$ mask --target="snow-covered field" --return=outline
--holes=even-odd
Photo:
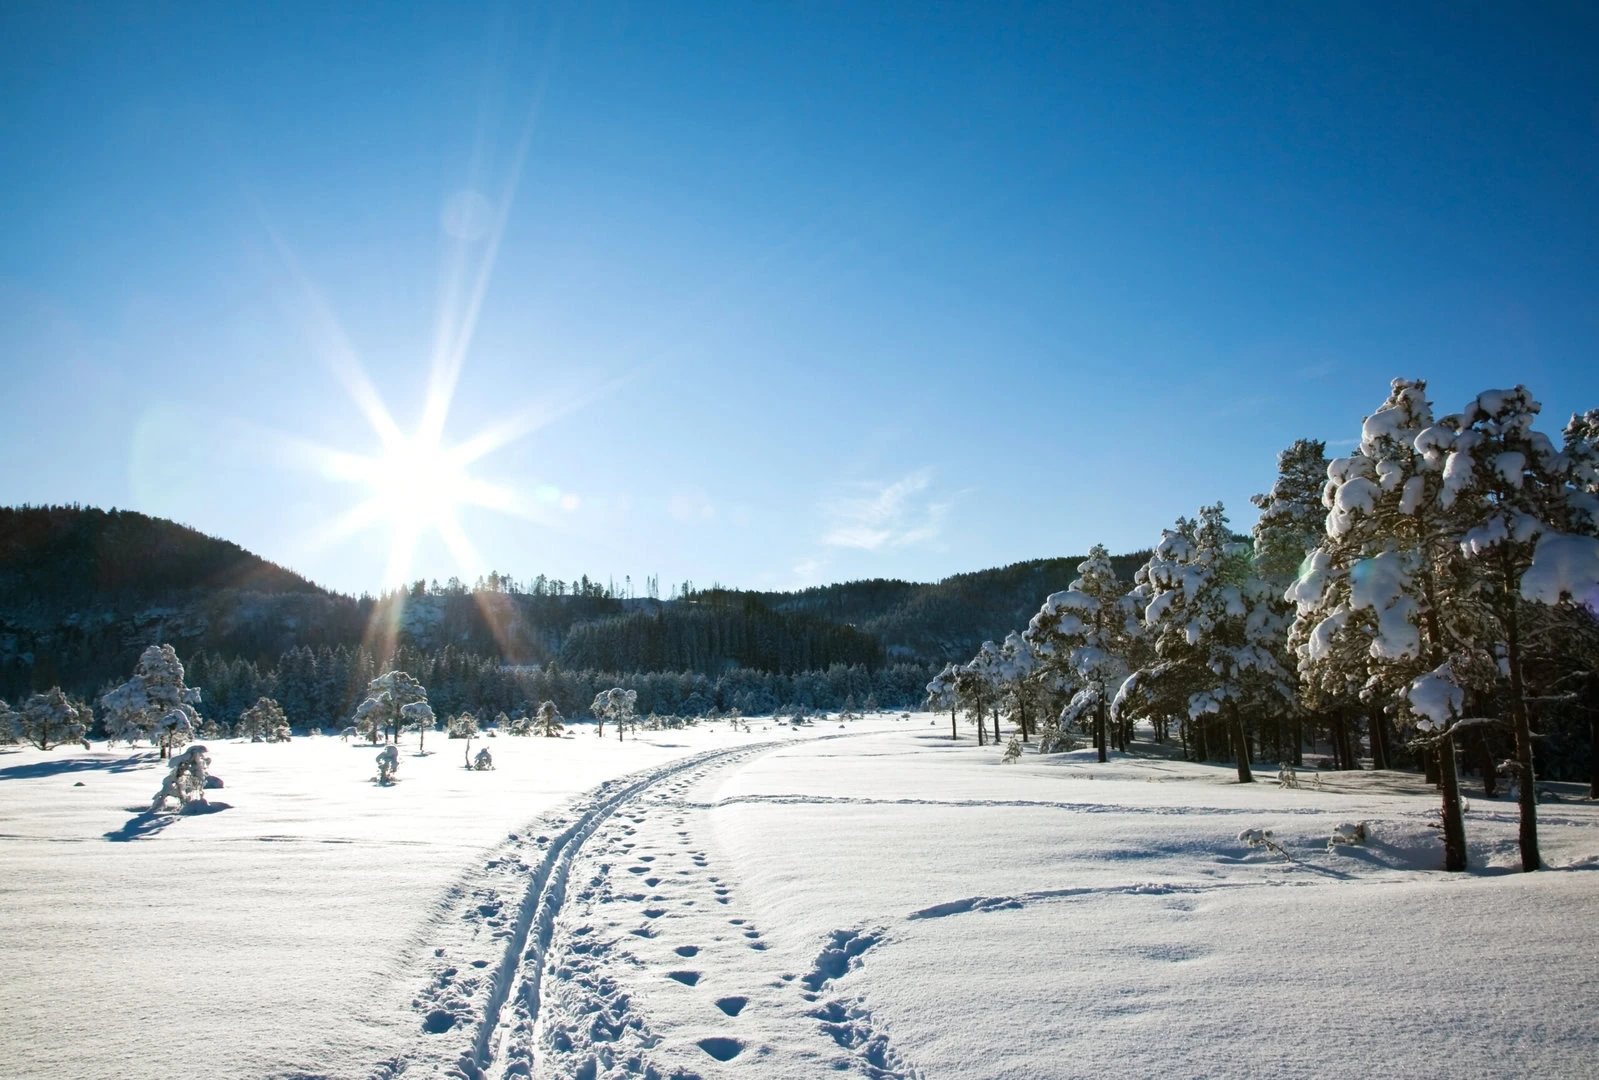
[[[161,821],[140,814],[163,775],[150,751],[13,750],[0,754],[0,964],[6,974],[7,1022],[0,1030],[0,1073],[30,1077],[698,1076],[1052,1077],[1083,1076],[1590,1076],[1599,1042],[1599,807],[1571,796],[1542,805],[1546,873],[1516,874],[1514,804],[1474,799],[1467,817],[1474,874],[1439,874],[1434,793],[1409,774],[1323,774],[1323,787],[1237,786],[1231,769],[1139,756],[1098,764],[1082,753],[1000,764],[996,748],[947,740],[947,721],[920,716],[736,733],[719,724],[599,742],[586,727],[568,739],[487,739],[499,768],[488,774],[462,769],[460,743],[438,738],[421,758],[408,737],[397,786],[371,785],[373,750],[328,737],[274,744],[212,743],[225,811]],[[1364,821],[1368,843],[1327,851],[1336,824]],[[1244,829],[1270,829],[1287,856],[1239,841]]]

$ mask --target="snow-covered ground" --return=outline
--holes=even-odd
[[[461,768],[460,743],[439,738],[421,758],[408,738],[397,786],[371,785],[373,750],[329,738],[211,747],[229,809],[164,824],[138,814],[162,775],[148,753],[17,750],[0,755],[0,952],[9,994],[0,1050],[7,1076],[67,1077],[635,1076],[802,1077],[1339,1076],[1588,1076],[1599,1045],[1599,807],[1572,797],[1542,805],[1546,873],[1516,874],[1514,804],[1473,799],[1467,821],[1476,873],[1440,874],[1434,794],[1408,774],[1329,774],[1296,790],[1234,784],[1232,770],[1149,757],[1027,756],[1013,766],[924,716],[734,733],[722,723],[601,743],[584,727],[571,739],[490,739],[499,769],[486,775]],[[1327,837],[1340,822],[1367,822],[1368,843],[1328,852]],[[1240,842],[1244,829],[1268,829],[1287,855]]]

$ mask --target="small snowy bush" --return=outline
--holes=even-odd
[[[1362,821],[1354,823],[1341,823],[1335,827],[1329,839],[1327,850],[1331,851],[1340,846],[1347,846],[1364,844],[1368,835],[1366,822]]]
[[[486,747],[478,750],[472,760],[471,769],[479,771],[493,770],[494,766],[492,756],[490,752]]]
[[[221,786],[208,772],[210,761],[207,749],[203,744],[196,743],[171,759],[169,772],[161,788],[152,800],[151,813],[159,813],[165,810],[169,802],[176,802],[180,811],[194,801],[205,802],[204,790],[209,786]]]
[[[1019,735],[1012,733],[1002,756],[1003,763],[1014,763],[1019,760],[1022,755],[1022,746]]]
[[[1278,775],[1278,785],[1284,789],[1296,789],[1301,786],[1297,774],[1291,764],[1285,762],[1280,767]]]
[[[380,785],[388,785],[393,783],[398,769],[399,759],[398,748],[396,744],[388,744],[376,757],[378,771],[376,779]]]
[[[469,711],[457,715],[450,720],[448,726],[448,732],[449,738],[456,739],[464,738],[469,739],[477,735],[478,727],[476,716]]]

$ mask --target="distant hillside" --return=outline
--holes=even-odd
[[[1068,587],[1085,556],[1028,560],[995,569],[958,574],[930,584],[878,579],[815,587],[791,593],[756,593],[772,610],[802,612],[851,624],[881,641],[890,657],[936,662],[970,658],[985,640],[1001,640],[1010,630],[1023,628],[1048,594]],[[1112,557],[1117,576],[1128,581],[1150,554],[1146,551]]]
[[[376,600],[335,594],[228,541],[140,513],[70,507],[0,508],[0,695],[10,698],[57,682],[86,695],[127,674],[145,644],[166,640],[183,654],[250,663],[268,672],[294,649],[370,649],[369,627],[396,617],[397,646],[425,655],[449,651],[495,663],[611,672],[680,671],[711,675],[738,668],[786,674],[845,665],[871,670],[901,661],[930,666],[971,656],[983,642],[1024,626],[1046,594],[1068,586],[1082,557],[1039,559],[926,583],[876,579],[781,593],[711,589],[668,601],[624,599],[586,578],[568,585],[539,577],[526,586],[495,573],[476,585],[410,591]],[[1116,557],[1117,574],[1130,579],[1143,553]]]

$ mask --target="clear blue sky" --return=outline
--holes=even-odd
[[[406,576],[580,574],[773,587],[872,576],[926,579],[1035,556],[1147,546],[1175,516],[1218,498],[1247,526],[1249,495],[1270,485],[1276,451],[1299,436],[1351,441],[1394,375],[1428,378],[1442,412],[1487,387],[1525,381],[1545,403],[1549,430],[1599,400],[1599,16],[1593,5],[1324,4],[930,4],[184,5],[6,4],[0,18],[0,502],[111,504],[176,518],[348,591],[377,590],[394,570],[393,536],[409,520],[420,534]],[[441,437],[450,446],[511,422],[512,438],[466,466],[499,508],[456,507],[473,566],[440,533],[462,478],[421,464],[420,495],[307,447],[372,458],[384,444],[350,389],[365,377],[403,435],[419,429],[439,365],[440,316],[461,362]],[[352,522],[347,513],[375,493],[384,506]]]

